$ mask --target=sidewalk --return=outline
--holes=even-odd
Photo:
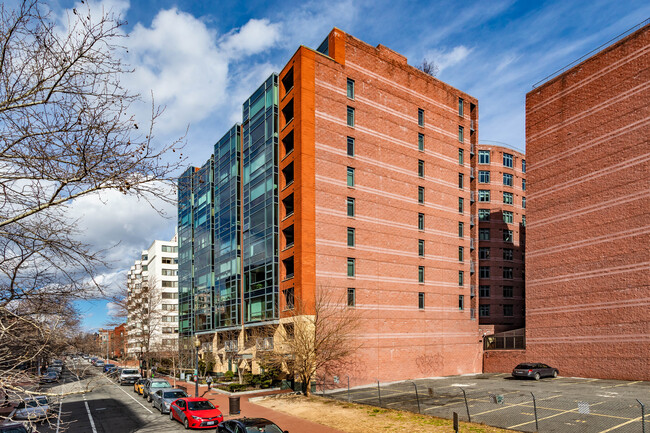
[[[284,431],[288,431],[291,433],[345,433],[339,430],[289,415],[254,404],[249,401],[250,398],[257,397],[261,395],[268,394],[268,391],[260,390],[260,392],[255,394],[240,395],[240,407],[241,413],[237,415],[229,415],[229,396],[213,390],[208,391],[207,386],[200,384],[198,396],[208,399],[220,408],[224,416],[224,420],[246,417],[252,418],[255,417],[267,418],[277,424]],[[194,396],[195,384],[176,380],[176,386],[186,388],[188,395]],[[173,378],[165,377],[169,381],[173,384]]]

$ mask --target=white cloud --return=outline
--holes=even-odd
[[[280,39],[281,33],[281,25],[278,23],[272,23],[267,19],[251,19],[245,25],[238,29],[232,31],[223,37],[219,47],[226,55],[234,58],[247,55],[256,54],[273,46]]]
[[[473,50],[461,45],[455,47],[450,51],[432,51],[424,57],[435,62],[439,69],[439,73],[446,69],[455,66],[464,60]]]

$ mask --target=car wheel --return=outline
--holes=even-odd
[[[557,378],[558,374],[558,372],[559,371],[555,370],[553,372],[553,378]]]
[[[188,418],[185,418],[183,423],[186,430],[190,429],[189,422]]]
[[[170,420],[174,421],[174,417],[172,412],[170,408],[169,416]]]
[[[539,373],[535,373],[534,378],[537,382],[538,379],[539,381],[541,377]]]
[[[151,403],[152,401],[151,395],[148,395],[147,397],[147,401]]]

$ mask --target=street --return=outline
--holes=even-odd
[[[38,426],[38,433],[99,433],[156,432],[161,433],[185,431],[181,423],[169,420],[168,415],[162,415],[141,397],[133,392],[133,386],[121,386],[104,376],[98,368],[90,366],[85,362],[77,362],[75,366],[70,360],[63,371],[61,383],[42,387],[44,392],[53,393],[70,393],[89,387],[93,391],[83,394],[64,395],[62,400],[50,397],[54,401],[53,408],[55,413],[61,412],[61,419]]]

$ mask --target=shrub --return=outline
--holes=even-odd
[[[234,375],[233,371],[227,370],[224,375],[224,379],[228,380],[232,380],[234,376]]]
[[[242,384],[234,383],[235,384],[230,384],[228,387],[230,392],[236,392],[246,389],[247,385],[246,384]]]

